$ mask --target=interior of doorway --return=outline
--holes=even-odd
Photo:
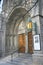
[[[18,51],[20,53],[25,53],[26,45],[26,34],[25,33],[23,34],[19,34],[18,37],[18,48],[19,46]],[[33,41],[32,32],[28,32],[28,37],[27,35],[28,39],[27,37],[28,41],[27,42],[28,44],[28,52],[27,53],[33,54]]]
[[[26,46],[25,37],[25,33],[23,34],[19,34],[18,37],[18,42],[19,48],[18,52],[21,53],[25,53],[25,44]]]

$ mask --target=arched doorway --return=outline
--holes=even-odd
[[[32,55],[33,51],[33,42],[32,31],[28,31],[27,33],[27,27],[26,29],[25,23],[26,22],[22,21],[19,26],[18,29],[18,50],[19,48],[18,52],[23,53],[31,53]]]
[[[32,32],[28,32],[26,28],[26,23],[24,19],[26,18],[26,16],[28,16],[27,14],[25,17],[23,20],[21,19],[24,14],[25,14],[26,10],[23,8],[16,8],[18,9],[14,10],[13,14],[12,12],[10,19],[9,17],[9,22],[7,23],[6,30],[6,51],[10,51],[9,52],[14,50],[18,50],[19,53],[26,53],[24,52],[29,53],[33,53],[33,47],[32,36]],[[24,11],[24,12],[23,13],[23,11]],[[31,36],[31,37],[30,38],[30,36]]]
[[[26,33],[25,35],[26,29],[25,22],[23,21],[22,20],[18,27],[18,52],[23,53],[25,53],[26,47]]]

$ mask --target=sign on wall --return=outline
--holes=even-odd
[[[34,44],[34,50],[40,50],[40,40],[39,35],[35,35],[33,36]]]

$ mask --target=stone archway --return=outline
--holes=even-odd
[[[17,32],[18,36],[18,52],[23,53],[25,53],[26,47],[26,36],[25,32],[26,30],[25,22],[23,21],[22,20],[18,27],[18,34]]]
[[[28,37],[26,32],[26,22],[24,21],[25,18],[22,19],[22,16],[26,13],[26,10],[24,8],[17,8],[16,10],[14,10],[14,12],[11,14],[11,16],[10,16],[9,20],[8,20],[9,22],[7,23],[7,26],[6,26],[6,51],[7,51],[7,53],[13,51],[13,50],[18,50],[19,49],[19,52],[26,52],[27,53],[28,52],[28,38],[27,38]],[[21,47],[22,47],[22,49],[19,49],[20,47],[18,47],[18,44],[20,45],[19,43],[21,43]],[[17,41],[20,40],[20,37],[22,41]],[[22,26],[23,23],[25,24]],[[28,15],[26,15],[27,17]],[[22,22],[23,21],[23,23]],[[21,29],[21,31],[20,30]],[[24,41],[23,40],[24,39]],[[24,12],[23,12],[24,11]],[[22,24],[21,23],[22,23]],[[23,26],[24,26],[24,27]],[[21,28],[20,27],[21,27]],[[20,29],[19,29],[20,28]],[[19,31],[19,32],[18,31]]]

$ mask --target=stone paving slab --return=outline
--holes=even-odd
[[[11,65],[13,64],[5,63],[0,63],[0,65]]]
[[[32,56],[29,57],[29,55],[25,55],[23,56],[19,56],[16,58],[12,60],[14,61],[10,62],[9,63],[16,65],[33,65],[32,58]]]

